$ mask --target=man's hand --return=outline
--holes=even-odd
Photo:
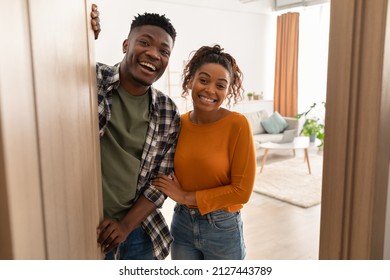
[[[100,25],[100,21],[98,8],[96,4],[92,4],[92,10],[90,14],[91,18],[91,26],[94,32],[95,41],[97,39],[98,39],[99,34],[101,30]]]
[[[98,238],[98,242],[103,252],[107,253],[116,247],[121,243],[126,240],[129,233],[125,227],[120,223],[114,220],[110,219],[104,219],[100,224],[97,230]]]

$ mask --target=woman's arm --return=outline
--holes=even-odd
[[[170,176],[162,175],[153,180],[152,183],[157,189],[163,192],[172,199],[178,203],[186,205],[197,206],[195,192],[187,192],[183,190],[177,178],[173,172]]]
[[[230,185],[222,185],[194,192],[188,192],[184,191],[176,177],[172,180],[166,176],[161,176],[153,180],[152,184],[162,191],[178,203],[198,207],[201,213],[204,214],[216,210],[239,204],[245,204],[249,199],[252,191],[255,178],[256,160],[254,144],[251,129],[247,121],[242,126],[238,136],[236,144],[232,152],[233,156],[231,161],[230,180]],[[200,172],[198,170],[193,172]]]

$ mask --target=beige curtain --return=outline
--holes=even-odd
[[[291,117],[297,115],[298,85],[298,51],[299,29],[299,13],[287,13],[277,17],[277,30],[276,53],[275,71],[274,94],[274,111],[278,111],[281,115]]]

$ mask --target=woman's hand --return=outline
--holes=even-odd
[[[104,219],[100,224],[97,230],[98,238],[98,243],[102,249],[104,253],[107,253],[124,241],[125,241],[129,233],[125,227],[120,223],[114,220],[110,219]]]
[[[152,181],[152,185],[178,203],[187,205],[196,206],[196,203],[195,192],[187,192],[183,190],[177,178],[173,172],[171,174],[171,178],[170,178],[166,175],[161,175],[156,178]]]

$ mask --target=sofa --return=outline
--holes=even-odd
[[[264,110],[253,112],[242,114],[248,119],[251,126],[254,140],[257,148],[258,144],[268,142],[280,143],[284,141],[292,135],[293,135],[292,139],[298,135],[299,120],[295,118],[289,117],[283,117],[277,112],[272,113],[269,117],[268,113]],[[289,137],[286,137],[288,133]]]

